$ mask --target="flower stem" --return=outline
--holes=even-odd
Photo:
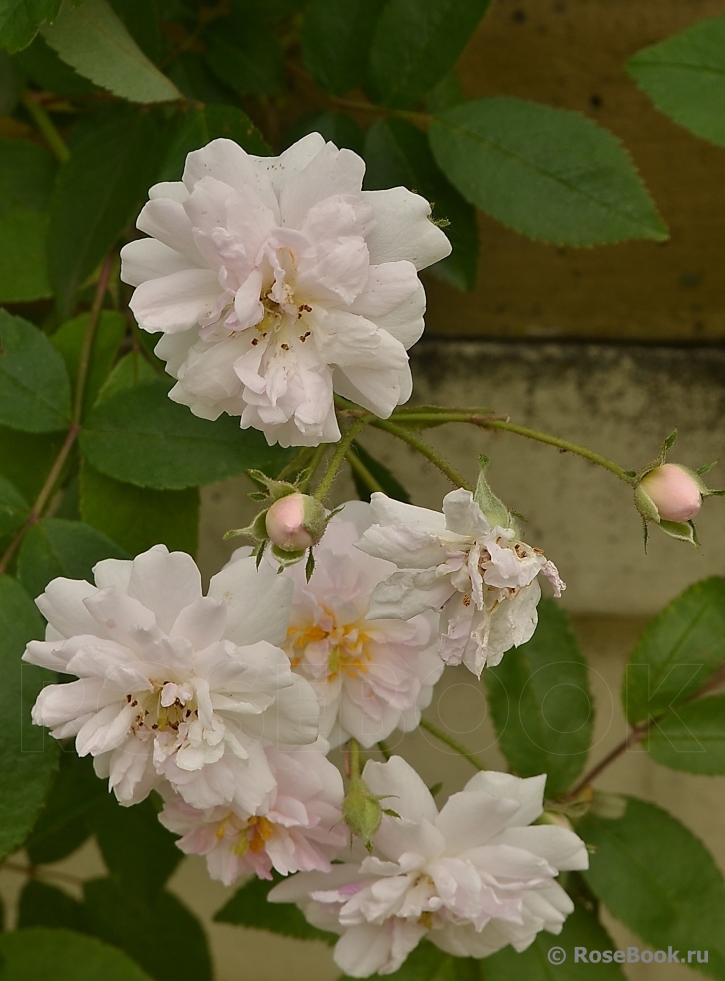
[[[375,420],[372,424],[404,441],[432,463],[453,483],[458,487],[471,491],[471,487],[465,479],[440,455],[426,443],[405,428],[385,420]]]
[[[407,425],[419,423],[445,423],[460,422],[472,424],[484,429],[506,431],[555,447],[563,451],[574,453],[606,469],[625,482],[634,486],[637,479],[611,460],[584,447],[545,433],[515,424],[503,419],[460,410],[444,411],[434,413],[423,411],[408,410],[392,416],[393,420],[399,419]],[[388,427],[392,423],[378,424],[382,428]]]
[[[383,756],[386,762],[391,759],[392,753],[386,742],[383,740],[379,740],[377,744],[379,750]]]
[[[368,488],[372,492],[384,492],[384,488],[360,459],[353,449],[349,449],[346,455],[347,461],[354,472]]]
[[[300,484],[300,491],[307,492],[310,483],[326,452],[328,451],[330,444],[324,443],[316,447],[311,457],[307,468],[309,472],[308,478]]]
[[[70,426],[64,441],[28,516],[0,559],[0,575],[5,573],[13,556],[30,528],[39,521],[55,490],[64,468],[81,428],[80,423],[94,337],[108,283],[113,255],[109,253],[102,267],[82,343]]]
[[[349,766],[349,776],[351,780],[361,779],[361,757],[359,744],[356,739],[352,738],[347,743]]]
[[[77,426],[81,422],[86,385],[90,364],[94,339],[100,316],[106,291],[108,286],[113,259],[113,253],[109,252],[103,262],[85,332],[82,341],[79,359],[72,419],[72,423]]]
[[[352,443],[357,435],[373,417],[369,416],[357,420],[343,436],[337,445],[335,452],[314,494],[315,498],[321,502],[326,498],[339,469]]]
[[[67,146],[45,108],[34,98],[30,92],[25,92],[21,97],[21,102],[44,138],[49,147],[61,163],[66,163],[70,158],[70,152]]]
[[[446,734],[431,723],[424,719],[420,720],[420,728],[427,730],[436,738],[447,745],[468,760],[477,770],[483,771],[487,768],[468,750],[459,742]]]

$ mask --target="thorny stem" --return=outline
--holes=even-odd
[[[38,522],[52,496],[81,428],[80,424],[94,335],[99,319],[111,269],[112,256],[110,252],[104,261],[82,343],[78,369],[71,422],[64,441],[26,520],[8,546],[0,561],[0,575],[5,573],[13,556],[30,528]]]
[[[21,102],[33,120],[49,147],[61,163],[66,163],[70,158],[70,153],[63,139],[46,110],[37,100],[32,97],[32,93],[26,92],[21,97]]]
[[[393,414],[392,419],[399,418],[407,424],[435,422],[439,423],[460,422],[472,424],[484,429],[507,431],[540,442],[557,447],[558,449],[576,454],[606,469],[625,482],[632,486],[636,485],[636,479],[611,460],[584,447],[545,433],[515,424],[501,418],[463,411],[445,411],[433,413],[413,410]],[[387,428],[391,423],[387,422],[383,424],[375,423],[379,428]]]
[[[316,499],[323,503],[329,491],[340,467],[352,443],[357,435],[374,417],[369,415],[356,421],[342,437],[337,446],[334,454],[314,494]]]
[[[473,490],[467,482],[446,460],[421,439],[410,432],[405,428],[385,420],[376,420],[372,424],[376,427],[388,432],[407,443],[437,467],[454,485],[467,490]]]
[[[645,722],[641,722],[634,726],[623,740],[582,778],[565,796],[564,800],[572,800],[581,794],[606,769],[615,761],[632,747],[646,737],[652,727],[659,722],[667,712],[657,717],[651,717]],[[684,701],[683,705],[696,701],[708,694],[725,682],[725,667],[722,667],[692,696]]]
[[[365,465],[353,449],[349,449],[346,455],[347,460],[354,473],[358,476],[371,492],[384,492],[384,488]]]
[[[420,728],[427,730],[436,738],[447,745],[468,760],[477,770],[483,771],[487,768],[468,750],[459,742],[454,739],[425,719],[421,719],[420,724]]]
[[[81,421],[86,384],[91,358],[93,343],[102,308],[104,298],[108,285],[113,259],[113,254],[109,252],[103,263],[82,343],[80,352],[72,419],[72,424],[78,426]]]

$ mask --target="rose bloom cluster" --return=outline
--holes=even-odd
[[[368,554],[380,503],[350,502],[332,517],[316,551],[315,569],[308,583],[300,563],[278,571],[270,559],[258,563],[242,548],[202,593],[200,573],[190,556],[157,546],[130,561],[107,559],[94,567],[94,583],[56,578],[36,601],[48,622],[46,640],[29,642],[24,660],[76,678],[42,689],[32,716],[58,739],[74,738],[78,755],[88,755],[121,804],[132,805],[156,790],[165,802],[158,819],[177,836],[183,852],[205,855],[210,875],[229,885],[242,875],[298,874],[272,892],[272,900],[298,902],[311,923],[342,934],[334,955],[341,968],[355,978],[394,971],[424,935],[451,954],[481,957],[507,944],[523,950],[541,929],[557,932],[573,906],[554,879],[559,870],[586,867],[586,852],[576,834],[559,827],[529,826],[541,813],[545,777],[523,780],[506,774],[480,773],[439,812],[421,780],[401,758],[366,765],[363,777],[372,795],[392,798],[396,816],[385,815],[375,837],[375,853],[367,858],[350,849],[342,814],[343,778],[326,753],[351,737],[369,748],[395,731],[415,729],[444,668],[436,611],[427,609],[407,617],[376,616],[374,595],[399,574],[393,562]]]
[[[545,776],[526,779],[489,771],[477,775],[439,811],[423,781],[401,757],[367,762],[361,778],[373,810],[389,799],[367,855],[349,841],[342,776],[327,754],[350,739],[368,750],[395,732],[415,730],[446,665],[464,664],[477,675],[534,633],[542,573],[559,593],[564,584],[544,554],[524,543],[507,510],[489,508],[482,476],[475,495],[461,489],[445,496],[442,513],[402,504],[379,493],[322,516],[324,534],[312,536],[314,571],[279,558],[290,543],[306,546],[309,529],[293,520],[299,501],[290,496],[266,529],[276,549],[256,556],[241,548],[204,591],[194,559],[159,545],[129,561],[108,559],[94,566],[94,583],[56,578],[36,601],[47,622],[46,640],[29,642],[23,659],[74,679],[42,689],[32,719],[89,757],[122,806],[131,806],[156,791],[164,801],[159,817],[186,853],[205,855],[210,875],[229,885],[244,875],[289,877],[270,892],[272,902],[296,902],[312,924],[340,934],[334,959],[353,978],[395,972],[424,936],[452,955],[484,957],[508,944],[523,951],[542,929],[557,934],[573,906],[556,879],[561,870],[586,868],[587,854],[581,839],[564,827],[540,824]],[[153,186],[137,226],[149,235],[123,248],[123,279],[136,288],[130,305],[142,329],[162,334],[156,350],[177,382],[169,396],[208,420],[227,412],[281,445],[314,446],[339,439],[333,391],[384,417],[412,394],[407,350],[422,334],[425,297],[417,272],[449,254],[449,241],[430,219],[429,203],[402,188],[363,192],[363,160],[312,133],[278,157],[253,157],[229,140],[218,140],[188,155],[182,181]]]

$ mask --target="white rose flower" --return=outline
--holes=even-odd
[[[230,887],[240,876],[252,873],[262,878],[272,879],[272,868],[284,875],[299,871],[331,871],[330,861],[345,847],[348,835],[342,819],[343,784],[339,770],[323,755],[329,747],[321,740],[313,747],[266,748],[265,753],[276,782],[275,790],[267,804],[252,814],[236,806],[224,805],[202,810],[192,807],[179,796],[166,794],[167,798],[159,819],[164,826],[181,837],[176,844],[184,853],[205,855],[210,876]]]
[[[232,802],[252,813],[265,804],[275,789],[275,779],[264,751],[265,744],[306,744],[317,739],[319,711],[313,689],[291,671],[287,656],[278,646],[285,638],[292,587],[267,567],[257,570],[253,559],[239,562],[212,578],[207,596],[202,595],[200,574],[191,556],[158,545],[131,561],[105,560],[94,566],[95,584],[61,578],[53,580],[36,602],[48,622],[46,641],[31,641],[22,657],[29,662],[79,678],[73,682],[43,688],[33,709],[33,722],[49,727],[57,739],[74,736],[78,755],[93,755],[97,775],[109,778],[109,785],[123,805],[141,801],[164,778],[192,805],[205,808]]]
[[[447,256],[451,247],[444,233],[429,220],[430,206],[424,199],[400,187],[382,191],[361,191],[365,162],[352,151],[336,147],[315,133],[303,138],[278,157],[255,157],[230,140],[219,139],[188,155],[182,181],[153,186],[136,225],[151,237],[130,243],[122,251],[122,279],[136,288],[130,305],[142,329],[165,334],[155,349],[177,382],[169,395],[203,418],[215,419],[222,413],[241,416],[241,427],[262,429],[269,443],[313,446],[340,438],[333,405],[333,389],[385,418],[411,395],[411,378],[406,351],[422,335],[425,294],[416,272]]]
[[[514,529],[490,525],[470,491],[460,489],[445,495],[442,513],[398,502],[379,492],[372,495],[373,524],[356,544],[359,549],[394,563],[401,570],[375,588],[369,617],[413,617],[426,610],[440,610],[441,656],[447,664],[464,663],[479,678],[484,666],[499,664],[504,652],[531,639],[537,623],[537,606],[542,594],[537,579],[539,572],[551,580],[556,597],[565,587],[554,565],[540,551],[518,540]]]
[[[375,854],[363,860],[334,866],[330,874],[302,873],[273,888],[269,897],[274,902],[296,902],[313,925],[342,934],[335,948],[335,962],[349,977],[394,973],[423,937],[455,956],[482,958],[510,944],[519,952],[527,948],[541,930],[559,934],[566,916],[574,909],[571,899],[555,880],[560,870],[588,868],[588,856],[584,842],[572,831],[552,825],[529,826],[541,814],[545,775],[524,779],[498,772],[482,772],[473,777],[462,792],[453,794],[440,812],[422,779],[402,758],[394,757],[386,763],[367,762],[363,775],[371,793],[387,796],[400,818],[384,815],[375,839]]]
[[[313,684],[321,703],[321,730],[334,747],[352,737],[367,748],[388,737],[395,728],[410,731],[419,725],[421,710],[428,705],[444,666],[437,652],[438,638],[429,613],[407,619],[369,619],[372,591],[396,570],[392,563],[368,556],[353,547],[373,521],[370,505],[359,501],[348,502],[330,521],[319,545],[315,549],[315,569],[308,583],[301,563],[287,568],[283,574],[294,582],[294,593],[287,638],[285,646],[295,670]]]

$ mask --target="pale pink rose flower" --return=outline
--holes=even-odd
[[[378,191],[361,191],[365,162],[349,149],[339,149],[315,132],[303,138],[278,157],[253,157],[231,140],[219,139],[188,155],[182,181],[154,185],[136,225],[151,237],[124,246],[121,279],[136,288],[130,306],[141,328],[164,334],[155,350],[177,382],[169,396],[205,419],[215,419],[224,412],[240,418],[241,427],[262,430],[270,444],[313,445],[340,439],[333,403],[333,390],[384,417],[410,397],[412,386],[407,351],[422,334],[425,294],[416,272],[447,256],[452,248],[443,232],[430,221],[430,206],[424,199],[402,187]]]
[[[335,746],[353,736],[366,748],[389,736],[395,728],[408,732],[418,726],[421,710],[430,703],[433,689],[444,667],[436,651],[438,641],[431,616],[423,614],[407,619],[369,619],[370,602],[375,588],[396,570],[390,562],[368,556],[353,547],[373,519],[369,504],[349,501],[331,520],[315,554],[315,568],[309,583],[300,564],[287,568],[282,575],[295,585],[285,648],[295,671],[312,683],[321,703],[321,731]]]
[[[240,877],[252,873],[264,879],[271,879],[273,869],[284,875],[300,871],[331,871],[331,862],[346,845],[348,834],[342,819],[343,784],[339,771],[324,755],[328,745],[322,742],[312,747],[266,748],[265,756],[277,784],[267,803],[253,814],[236,806],[223,805],[203,810],[193,808],[178,795],[168,793],[159,821],[171,831],[181,836],[177,843],[183,853],[205,855],[210,876],[230,886]]]
[[[272,902],[296,902],[314,926],[341,934],[333,955],[338,966],[351,978],[394,973],[423,937],[454,956],[483,958],[509,944],[518,952],[526,949],[542,929],[557,935],[573,907],[571,899],[555,879],[560,871],[586,869],[589,863],[585,844],[574,832],[552,825],[530,825],[541,814],[545,775],[526,779],[486,770],[473,777],[462,791],[451,796],[440,812],[422,779],[401,757],[394,757],[386,763],[367,762],[363,776],[371,792],[388,797],[399,817],[383,815],[372,856],[334,866],[330,874],[302,873],[273,888],[269,897]]]
[[[285,638],[292,587],[267,566],[257,570],[253,558],[243,560],[212,578],[207,596],[203,596],[199,570],[190,556],[159,545],[129,561],[107,559],[94,566],[95,584],[61,578],[53,580],[36,602],[48,622],[46,640],[29,642],[23,660],[78,678],[74,681],[46,686],[39,695],[31,715],[35,724],[48,726],[56,739],[74,737],[77,754],[93,756],[95,769],[124,805],[139,802],[165,779],[192,805],[203,808],[231,802],[254,813],[276,789],[264,746],[313,743],[318,736],[319,708],[310,684],[291,672],[288,658],[279,646]]]
[[[398,570],[374,590],[369,616],[375,618],[393,617],[407,619],[427,610],[440,610],[441,656],[448,665],[464,664],[479,677],[485,666],[498,664],[506,650],[529,641],[537,624],[537,606],[541,596],[538,575],[542,574],[551,581],[556,597],[565,587],[554,564],[539,550],[519,540],[514,528],[491,527],[470,491],[460,489],[445,495],[442,513],[398,502],[381,493],[372,494],[373,523],[357,544],[357,549],[395,564]]]

